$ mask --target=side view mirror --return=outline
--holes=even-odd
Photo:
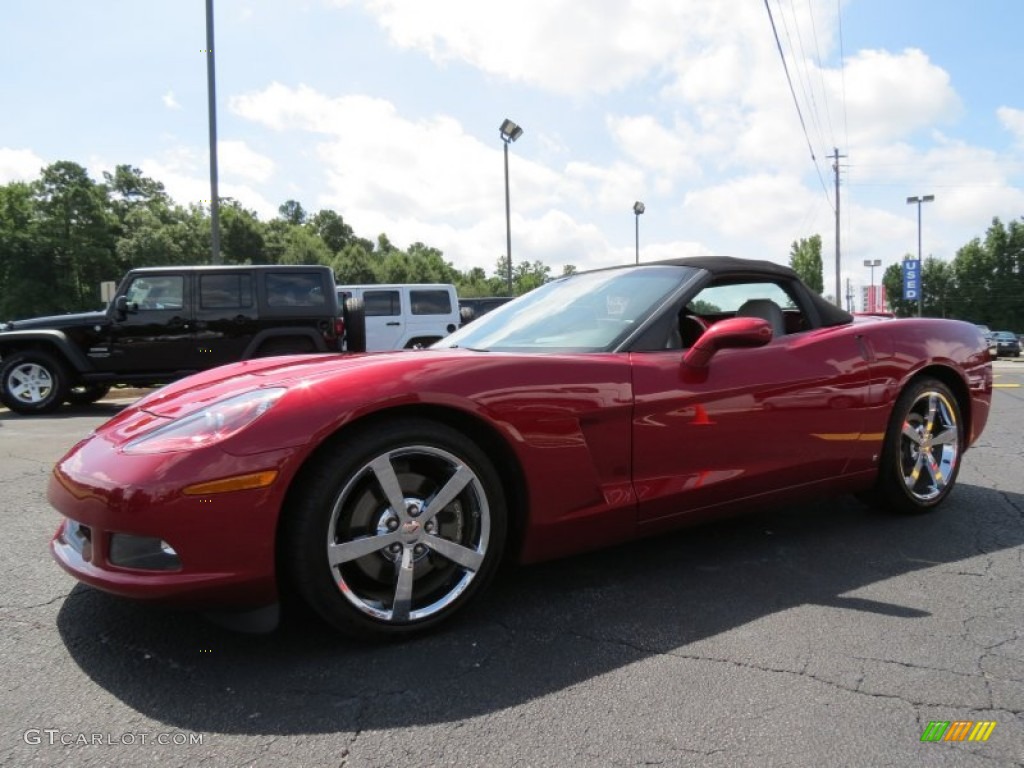
[[[138,305],[134,303],[129,303],[126,296],[122,295],[115,298],[114,308],[119,318],[123,318],[130,313],[138,313]]]
[[[772,327],[765,319],[749,317],[733,317],[718,322],[711,326],[685,354],[682,363],[692,368],[705,368],[715,353],[722,349],[731,348],[747,348],[763,346],[772,339]]]

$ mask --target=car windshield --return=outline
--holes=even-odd
[[[461,347],[484,351],[588,352],[610,351],[614,349],[660,307],[665,300],[685,282],[699,273],[689,266],[653,265],[583,273],[555,280],[489,313],[435,344],[435,348]]]
[[[997,332],[994,334],[996,338],[1001,340],[1016,341],[1017,339],[1016,335],[1010,332]]]

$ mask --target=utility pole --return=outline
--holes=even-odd
[[[846,307],[848,312],[853,312],[853,295],[851,287],[851,283],[849,278],[847,278],[846,285],[846,297],[847,305]]]
[[[211,203],[211,247],[212,263],[216,265],[221,263],[220,251],[219,218],[218,166],[217,149],[216,106],[214,39],[214,17],[213,0],[206,0],[207,71],[208,89],[208,106]]]
[[[833,162],[833,168],[835,176],[835,297],[834,301],[837,306],[842,307],[841,270],[840,227],[840,170],[839,159],[847,157],[844,155],[839,155],[838,148],[834,148]]]

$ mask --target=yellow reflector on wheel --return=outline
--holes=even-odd
[[[275,470],[269,470],[260,472],[241,475],[190,485],[183,489],[184,495],[206,495],[236,491],[264,488],[272,484],[279,473]]]

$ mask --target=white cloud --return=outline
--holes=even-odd
[[[1008,107],[1000,107],[997,111],[997,115],[1001,123],[1006,130],[1013,134],[1017,143],[1024,145],[1024,110],[1020,110]]]
[[[504,252],[504,195],[502,149],[468,135],[452,117],[436,116],[415,120],[403,118],[389,101],[361,96],[330,98],[306,86],[291,88],[275,83],[261,91],[232,98],[230,107],[236,114],[279,132],[304,131],[324,136],[314,147],[328,187],[316,203],[338,209],[358,233],[386,233],[394,242],[407,244],[418,240],[435,244],[460,266],[490,264],[490,255]],[[587,194],[586,173],[575,167],[563,174],[510,152],[510,192],[516,216],[542,215],[565,199],[581,199]]]
[[[206,152],[182,146],[163,152],[159,158],[147,158],[139,165],[144,174],[163,183],[167,192],[174,201],[182,205],[197,204],[209,206],[210,196],[209,169]],[[265,221],[278,216],[278,206],[272,203],[258,190],[248,184],[221,179],[218,185],[219,198],[234,198],[245,208],[256,211],[257,215]]]
[[[183,108],[177,100],[173,91],[169,91],[163,95],[162,100],[163,104],[169,109],[174,110],[179,110]]]
[[[851,146],[890,141],[940,122],[951,121],[961,113],[962,105],[945,70],[933,64],[925,53],[916,49],[908,49],[899,54],[878,50],[863,50],[847,61],[844,86],[838,73],[827,74],[836,95],[844,94],[849,125]]]
[[[577,95],[582,91],[601,93],[612,91],[659,67],[686,33],[685,14],[677,12],[674,0],[650,0],[638,6],[622,3],[582,3],[575,0],[530,0],[503,9],[473,0],[437,0],[427,3],[398,0],[368,0],[367,6],[397,46],[422,51],[437,62],[464,61],[484,72],[556,92]]]
[[[820,197],[813,194],[795,176],[757,174],[730,180],[686,194],[685,207],[686,218],[710,224],[727,238],[755,238],[762,242],[775,242],[775,251],[749,255],[781,262],[788,259],[789,244],[803,231],[808,209],[820,205]]]
[[[257,182],[267,182],[274,173],[274,162],[268,157],[254,151],[243,141],[230,140],[217,142],[219,170],[225,176],[233,175]]]
[[[31,150],[27,149],[16,149],[0,147],[0,184],[5,184],[15,181],[30,181],[38,179],[41,169],[48,164],[44,159]]]

